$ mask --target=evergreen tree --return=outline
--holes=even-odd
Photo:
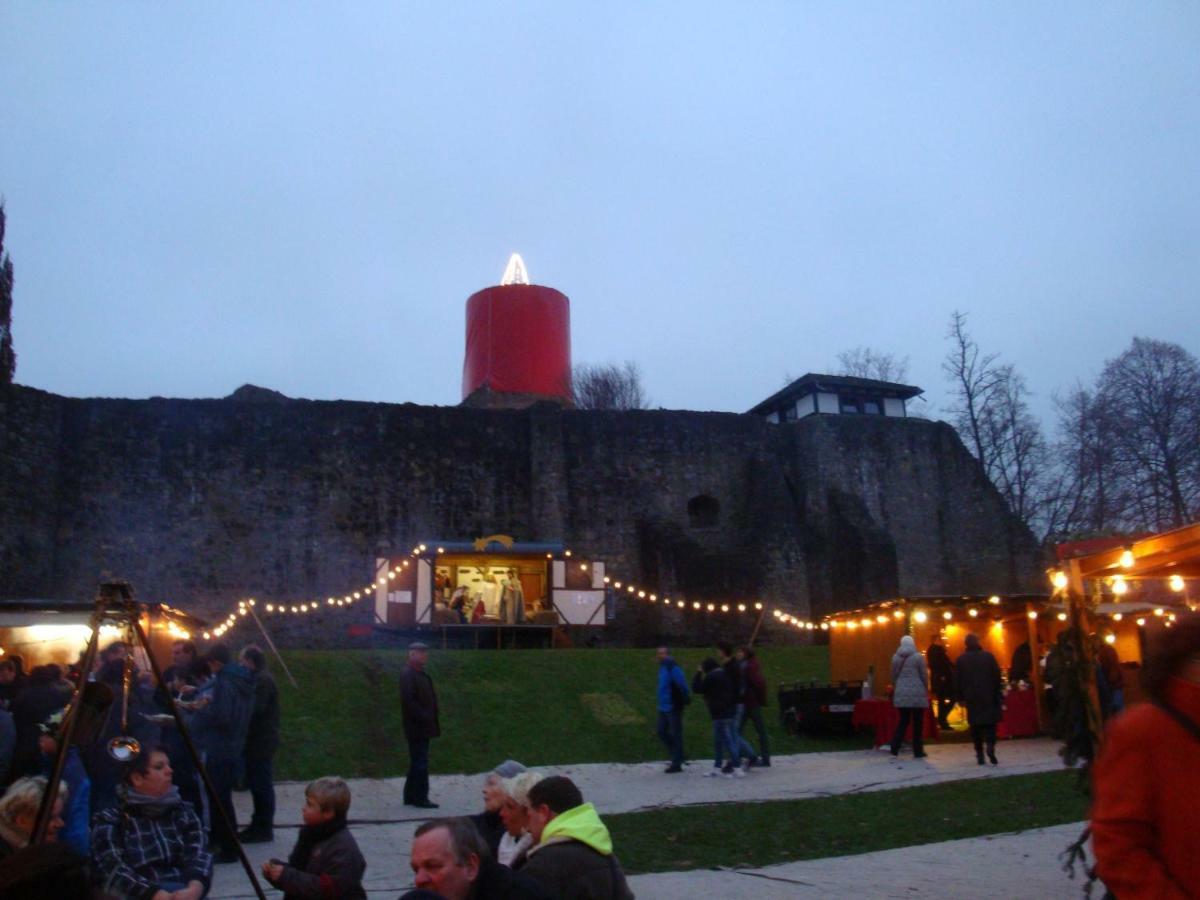
[[[11,329],[13,270],[11,259],[4,252],[4,241],[6,218],[4,207],[0,203],[0,385],[12,383],[16,366],[16,356],[13,349]]]

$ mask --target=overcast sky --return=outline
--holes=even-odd
[[[978,341],[1024,372],[1044,413],[1051,393],[1094,376],[1137,335],[1176,341],[1200,354],[1200,3],[1047,3],[519,4],[178,4],[13,2],[0,5],[0,183],[10,221],[6,245],[16,268],[14,323],[19,382],[70,396],[222,397],[247,381],[298,397],[448,404],[460,402],[465,298],[499,279],[510,251],[522,252],[533,279],[570,295],[575,362],[638,362],[654,406],[743,411],[805,371],[830,371],[838,351],[862,344],[911,358],[910,381],[928,389],[934,414],[944,400],[944,330],[953,309],[966,311]]]

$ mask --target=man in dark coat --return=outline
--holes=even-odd
[[[956,696],[954,666],[945,648],[940,642],[940,638],[935,634],[926,653],[926,658],[930,676],[931,691],[938,701],[937,710],[939,728],[949,730],[948,716],[955,705]]]
[[[244,759],[246,780],[253,800],[253,811],[250,825],[238,835],[241,843],[272,842],[275,799],[272,762],[279,745],[280,709],[278,688],[267,666],[265,655],[259,647],[250,644],[241,653],[240,662],[251,673],[254,686],[254,701],[245,744]]]
[[[549,894],[562,900],[634,900],[614,851],[611,835],[591,804],[585,803],[579,790],[569,778],[551,775],[531,787],[528,794],[529,826],[535,842],[519,874],[539,883]]]
[[[729,641],[722,640],[715,643],[720,656],[720,665],[725,672],[732,688],[735,702],[735,709],[732,740],[736,748],[733,759],[733,765],[738,767],[740,759],[745,758],[743,772],[749,769],[752,764],[757,762],[757,755],[754,748],[740,733],[740,725],[745,713],[745,694],[746,686],[743,676],[741,662],[734,655],[733,645]]]
[[[404,804],[421,808],[438,808],[429,798],[428,756],[431,739],[440,736],[437,699],[431,678],[424,670],[428,659],[428,647],[424,643],[414,642],[409,647],[407,664],[401,675],[400,683],[403,727],[409,750],[409,766],[404,785]]]
[[[211,816],[212,844],[218,863],[230,863],[239,861],[236,844],[237,822],[232,797],[237,761],[242,757],[254,704],[254,685],[250,673],[233,659],[229,649],[223,642],[212,645],[205,662],[213,676],[211,687],[197,702],[192,728],[205,755],[205,765],[224,814],[213,808]]]
[[[1002,718],[1002,683],[1000,669],[994,655],[982,649],[978,636],[969,633],[966,638],[966,651],[957,659],[958,698],[965,707],[979,765],[984,765],[984,743],[989,760],[993,765],[999,764],[995,753],[996,735],[996,726]]]
[[[734,737],[736,710],[734,691],[725,672],[712,657],[704,660],[694,677],[692,688],[693,692],[704,697],[712,723],[714,747],[714,762],[708,776],[723,774],[727,776],[744,775],[744,771],[737,767],[738,755],[738,745]],[[722,759],[728,753],[728,760],[722,769]]]

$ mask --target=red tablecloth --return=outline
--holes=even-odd
[[[1027,737],[1036,735],[1038,731],[1037,706],[1035,691],[1031,689],[1013,689],[1005,695],[1005,709],[1002,719],[997,728],[997,737]]]
[[[874,746],[878,747],[890,743],[899,722],[899,711],[888,698],[871,698],[856,701],[852,716],[852,722],[855,727],[869,727],[874,729]],[[924,738],[936,740],[939,734],[936,718],[928,707],[925,711],[923,733]],[[906,730],[905,739],[911,741],[912,726]]]

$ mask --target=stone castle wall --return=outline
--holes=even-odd
[[[771,600],[805,617],[900,594],[1025,591],[1040,585],[1038,550],[1030,533],[1013,518],[949,425],[914,419],[815,417],[781,427],[747,415],[669,411],[602,412],[566,410],[550,403],[514,410],[293,400],[254,391],[221,400],[75,400],[15,386],[0,393],[0,596],[86,598],[106,574],[130,579],[143,599],[162,600],[202,614],[223,612],[245,595],[277,600],[327,596],[367,582],[376,555],[401,554],[422,539],[460,540],[504,532],[524,541],[562,541],[581,557],[604,559],[615,576],[698,600]],[[620,640],[701,639],[722,625],[646,604],[624,604],[610,635]],[[370,622],[366,605],[289,623],[286,642],[337,642],[350,621]],[[715,523],[697,523],[688,517],[689,499],[710,496],[720,505]]]

